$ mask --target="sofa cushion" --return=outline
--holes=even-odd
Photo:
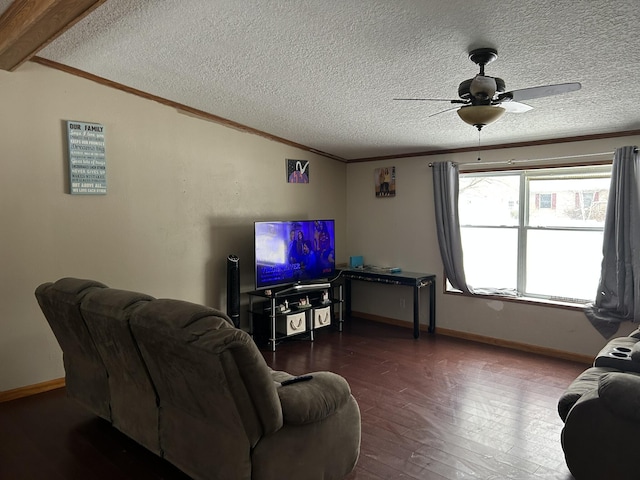
[[[574,404],[579,400],[581,396],[590,391],[597,390],[600,377],[606,373],[611,372],[616,372],[617,370],[605,367],[591,367],[583,372],[573,381],[560,398],[558,404],[558,413],[563,422],[566,421],[566,418]]]
[[[130,291],[106,288],[93,291],[84,298],[81,305],[81,311],[109,374],[109,384],[111,396],[110,402],[112,422],[115,427],[155,453],[160,453],[158,438],[158,420],[157,395],[137,345],[131,333],[129,321],[133,312],[147,302],[153,300],[152,296]]]

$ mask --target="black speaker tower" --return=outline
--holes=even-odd
[[[240,326],[240,285],[239,262],[238,256],[232,254],[227,257],[227,314],[232,320],[236,328]]]

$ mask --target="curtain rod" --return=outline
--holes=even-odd
[[[462,163],[458,164],[459,166],[484,164],[485,165],[494,165],[501,164],[514,165],[518,163],[539,162],[544,161],[555,160],[559,160],[579,158],[608,155],[612,155],[616,152],[603,152],[601,153],[584,154],[578,155],[573,155],[554,157],[541,158],[533,159],[524,159],[520,160],[512,159],[504,161],[490,162],[485,162],[479,161]],[[634,154],[638,152],[637,146],[634,150]],[[434,163],[429,163],[427,166],[432,167]]]

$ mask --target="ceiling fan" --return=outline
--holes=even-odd
[[[426,101],[442,101],[460,105],[437,113],[431,116],[457,109],[458,114],[464,122],[476,127],[479,131],[486,125],[498,120],[505,112],[516,113],[523,113],[534,108],[520,101],[561,94],[579,90],[582,84],[575,82],[533,87],[506,92],[505,83],[501,78],[488,76],[484,72],[486,65],[497,59],[497,50],[490,48],[480,48],[469,52],[469,59],[480,67],[480,73],[473,78],[466,80],[459,84],[458,91],[459,99],[403,98],[397,98],[393,100]]]

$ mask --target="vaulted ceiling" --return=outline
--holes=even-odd
[[[542,0],[526,2],[519,0],[320,0],[44,0],[39,2],[0,0],[0,68],[15,71],[29,59],[159,100],[189,112],[310,150],[348,161],[471,148],[517,144],[640,133],[640,60],[640,11],[637,0]],[[534,109],[522,114],[508,113],[480,132],[461,121],[455,111],[449,103],[394,101],[398,97],[457,99],[458,84],[478,73],[478,67],[468,59],[468,51],[482,46],[497,49],[498,59],[486,66],[486,74],[504,79],[507,90],[567,82],[581,82],[581,91],[526,101]]]

